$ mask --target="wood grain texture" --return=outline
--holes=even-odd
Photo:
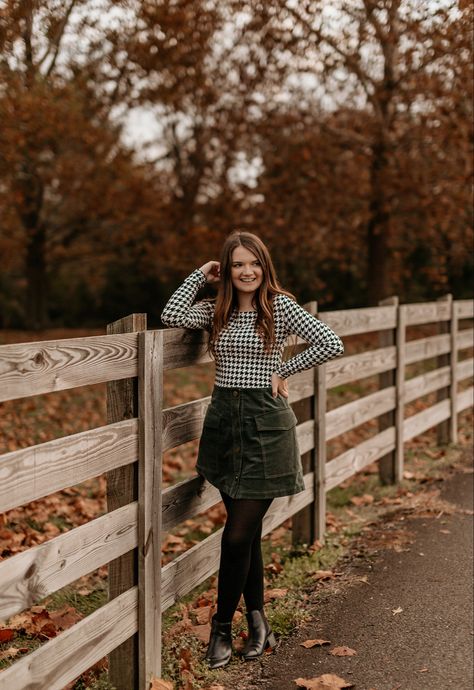
[[[378,306],[365,308],[341,310],[336,311],[320,312],[318,317],[333,329],[340,337],[350,335],[361,333],[366,333],[385,329],[394,328],[396,323],[396,307],[392,306]]]
[[[0,690],[59,690],[105,656],[110,651],[136,632],[137,628],[137,588],[133,588],[97,610],[84,619],[0,673]]]
[[[0,562],[0,621],[29,607],[38,601],[132,549],[137,546],[137,503],[133,503],[95,519],[70,531]]]
[[[330,361],[325,364],[326,368],[327,390],[337,386],[357,381],[363,378],[393,370],[396,366],[396,346],[391,344],[387,346]]]
[[[403,440],[407,441],[416,436],[448,419],[450,415],[450,401],[447,399],[439,402],[420,412],[405,419],[403,426]]]
[[[116,690],[135,690],[138,682],[138,636],[134,635],[109,654],[109,680]],[[107,420],[109,424],[138,417],[138,364],[137,371],[133,377],[107,382]],[[107,472],[107,505],[109,511],[113,511],[138,500],[138,421],[137,424],[137,451],[134,462],[129,465]],[[136,549],[110,562],[108,569],[108,595],[111,600],[138,584],[138,554]],[[134,313],[107,325],[107,334],[136,333],[147,329],[147,318],[146,314]]]
[[[0,402],[119,379],[137,375],[137,334],[131,333],[117,336],[94,336],[81,338],[6,345],[0,346]]]
[[[474,347],[474,329],[470,328],[464,328],[457,331],[456,344],[458,350]]]
[[[16,507],[97,476],[111,469],[136,461],[138,454],[138,423],[136,418],[83,432],[8,453],[0,456],[0,512]]]
[[[403,305],[405,309],[407,326],[416,325],[434,322],[447,321],[451,318],[450,306],[444,302],[432,301],[434,302],[412,303]]]
[[[472,318],[474,315],[474,300],[455,300],[455,303],[458,316],[459,319],[464,318]]]
[[[451,374],[449,365],[444,367],[430,371],[414,377],[405,381],[405,403],[410,402],[429,393],[449,385]]]
[[[440,368],[451,365],[451,355],[453,343],[451,328],[451,319],[453,310],[452,305],[452,294],[446,294],[436,301],[444,306],[447,305],[448,313],[448,320],[439,321],[438,327],[440,334],[448,334],[450,345],[448,352],[437,357],[437,367]],[[451,413],[449,418],[438,424],[436,429],[438,446],[453,440],[450,438],[451,424],[450,422],[452,415]],[[449,399],[450,393],[450,384],[442,388],[438,388],[436,392],[436,398],[438,402],[442,400]],[[452,413],[452,404],[450,400],[450,408]],[[453,354],[457,356],[456,350]],[[457,426],[457,416],[455,422]],[[455,371],[451,372],[455,375]]]
[[[450,338],[449,334],[441,334],[407,342],[405,346],[405,365],[438,356],[450,352]]]
[[[326,476],[325,489],[328,491],[338,485],[346,479],[352,476],[369,464],[383,457],[395,449],[395,428],[393,425],[391,428],[387,428],[377,434],[373,437],[361,443],[329,461],[326,466]]]
[[[470,387],[470,388],[460,392],[457,395],[457,409],[458,413],[459,413],[468,408],[473,406],[474,394],[474,387]]]
[[[397,321],[395,329],[386,329],[380,332],[378,337],[380,348],[377,352],[383,352],[390,349],[390,355],[386,358],[391,361],[392,366],[388,369],[381,369],[378,379],[379,385],[379,389],[383,390],[388,387],[396,386],[397,382],[397,331],[399,327],[399,318],[400,310],[397,308]],[[380,457],[379,468],[379,474],[382,484],[389,484],[395,482],[396,470],[396,453],[395,444],[385,456]],[[379,433],[387,429],[395,426],[396,406],[395,409],[387,412],[379,416],[377,421]],[[391,296],[379,302],[380,306],[388,305],[398,307],[399,301],[398,296]],[[382,354],[379,361],[384,362],[384,357]],[[365,353],[365,355],[372,355],[372,352]]]
[[[474,375],[474,359],[470,358],[457,363],[457,368],[456,366],[457,374],[456,378],[458,382],[463,380],[467,378],[472,378]]]
[[[329,440],[370,420],[376,416],[395,408],[395,399],[396,393],[395,386],[389,387],[340,406],[328,412],[326,416],[326,439]]]
[[[152,676],[161,677],[161,522],[162,500],[162,449],[163,355],[163,331],[146,331],[139,334],[139,418],[138,531],[139,605],[139,690],[148,690]]]

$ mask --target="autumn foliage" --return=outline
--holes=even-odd
[[[324,0],[249,2],[237,0],[120,1],[8,0],[0,12],[0,182],[1,228],[0,325],[38,328],[49,322],[71,325],[107,322],[129,311],[147,311],[155,321],[170,289],[201,261],[216,257],[223,237],[236,226],[256,231],[269,243],[282,282],[303,300],[313,299],[336,308],[371,305],[393,293],[403,301],[429,299],[451,291],[456,298],[469,297],[472,274],[472,5],[464,2],[417,3],[412,0],[363,0],[331,3],[331,14]],[[146,112],[145,126],[131,130],[130,119]]]

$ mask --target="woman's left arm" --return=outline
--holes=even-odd
[[[281,301],[288,334],[294,333],[307,341],[310,345],[306,350],[281,363],[276,372],[280,378],[285,379],[294,374],[343,355],[344,347],[342,340],[328,325],[313,316],[293,300],[285,295],[278,296]]]

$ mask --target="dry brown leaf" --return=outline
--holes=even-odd
[[[357,654],[358,653],[354,650],[346,646],[340,646],[334,648],[328,652],[332,655],[337,656],[353,656]]]
[[[312,576],[312,578],[317,580],[324,579],[330,579],[335,577],[334,573],[332,571],[328,570],[317,570]]]
[[[308,679],[302,678],[298,678],[293,681],[299,686],[308,690],[339,690],[343,688],[348,688],[353,687],[354,684],[346,681],[335,674],[324,674],[320,676]]]
[[[149,690],[174,690],[174,684],[170,681],[168,681],[154,677],[153,677],[150,683]]]
[[[201,642],[206,643],[209,641],[211,627],[209,621],[207,624],[195,625],[190,628],[191,631]]]
[[[190,613],[194,615],[198,624],[202,625],[210,621],[211,615],[212,606],[206,605],[207,606],[202,606],[192,609],[190,609]]]
[[[319,646],[327,644],[331,644],[329,640],[317,639],[309,639],[299,644],[302,646],[306,648],[311,648],[315,646]]]
[[[0,661],[5,659],[14,658],[20,651],[20,649],[13,647],[11,647],[1,652],[0,653]]]
[[[287,594],[288,590],[287,588],[274,588],[276,589],[271,589],[266,591],[265,594],[265,602],[266,602],[271,599],[276,599],[284,597]]]
[[[354,496],[350,499],[351,503],[352,503],[357,506],[366,505],[370,504],[374,502],[374,498],[372,495],[368,494],[364,494],[363,496]]]

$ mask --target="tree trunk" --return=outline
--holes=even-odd
[[[43,227],[29,229],[26,259],[27,291],[27,301],[26,305],[27,323],[28,329],[37,330],[44,328],[47,324],[47,313],[46,309],[47,299],[47,282],[46,269],[45,246],[46,235]]]
[[[389,232],[389,213],[387,209],[384,191],[385,173],[387,166],[387,148],[382,138],[374,144],[372,151],[371,178],[371,197],[369,207],[369,219],[367,233],[368,256],[367,261],[367,302],[369,306],[375,306],[383,299],[389,296],[391,288],[391,264],[388,238]]]

